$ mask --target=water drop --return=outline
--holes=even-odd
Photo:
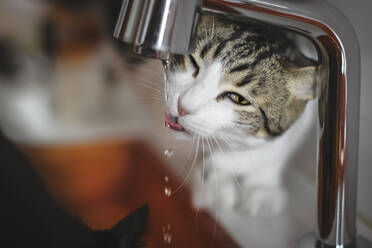
[[[168,242],[170,244],[172,240],[172,235],[170,234],[168,234],[167,244]]]
[[[164,150],[164,155],[169,158],[173,156],[174,152],[175,151],[171,149],[168,149]]]
[[[169,63],[169,60],[165,60],[167,59],[163,60],[162,61],[163,65],[166,69]]]
[[[169,187],[165,187],[164,192],[167,197],[170,197],[172,193],[172,191]]]
[[[164,180],[167,184],[169,181],[169,177],[165,176],[164,179]]]
[[[172,235],[168,233],[165,233],[163,236],[164,242],[170,244],[172,240]]]

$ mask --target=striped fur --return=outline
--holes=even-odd
[[[236,127],[251,135],[259,137],[272,138],[279,136],[285,132],[298,118],[304,109],[306,102],[314,97],[315,79],[317,68],[313,66],[301,67],[296,65],[296,58],[300,56],[291,40],[285,35],[285,31],[277,27],[252,22],[238,23],[226,17],[210,16],[203,16],[198,31],[198,41],[195,51],[191,56],[173,55],[169,62],[170,73],[186,71],[192,71],[194,79],[206,68],[216,62],[222,63],[223,73],[218,86],[220,94],[216,96],[216,100],[221,100],[221,95],[225,92],[236,92],[251,102],[250,106],[232,105],[236,114],[234,121]],[[305,95],[302,89],[307,90]]]

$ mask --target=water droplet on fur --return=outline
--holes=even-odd
[[[168,197],[170,197],[172,195],[172,191],[169,187],[165,187],[164,190],[165,195]]]
[[[165,175],[164,180],[167,184],[169,182],[169,178],[170,177],[166,176]]]
[[[164,154],[167,158],[171,158],[173,156],[174,152],[174,150],[170,149],[166,149],[165,151],[164,149]]]

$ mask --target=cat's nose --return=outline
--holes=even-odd
[[[178,115],[180,116],[184,116],[190,114],[189,112],[185,110],[185,109],[182,105],[181,99],[179,97],[178,102]]]

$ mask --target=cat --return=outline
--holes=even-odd
[[[287,193],[283,185],[282,175],[288,159],[294,153],[312,124],[316,107],[315,99],[318,95],[322,66],[317,64],[314,60],[306,58],[297,48],[294,40],[289,38],[284,29],[270,25],[254,22],[240,23],[229,18],[216,15],[204,15],[198,27],[196,49],[189,55],[172,54],[168,61],[164,61],[166,78],[165,91],[167,108],[165,120],[167,126],[176,131],[176,136],[192,137],[197,145],[211,151],[206,159],[205,164],[198,169],[195,177],[198,182],[194,190],[196,207],[235,208],[251,215],[273,215],[281,213],[287,204]]]

